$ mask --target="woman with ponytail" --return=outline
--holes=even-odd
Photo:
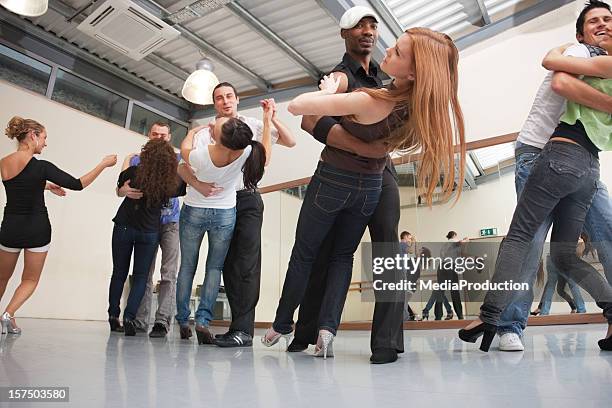
[[[24,266],[21,282],[1,317],[2,333],[21,334],[21,329],[15,324],[14,314],[33,293],[39,281],[51,240],[51,227],[44,198],[44,190],[48,190],[60,196],[66,195],[63,189],[82,190],[93,182],[105,168],[114,166],[117,160],[116,155],[107,156],[92,170],[79,179],[74,178],[47,161],[35,159],[34,155],[40,154],[47,145],[46,129],[35,120],[13,117],[8,124],[4,134],[18,142],[17,151],[3,158],[0,162],[1,175],[7,199],[0,231],[0,300],[15,269],[20,252],[24,249]]]
[[[180,215],[179,226],[181,258],[181,263],[177,280],[177,312],[176,319],[180,327],[181,338],[188,339],[192,334],[189,324],[190,309],[189,304],[201,243],[205,233],[208,233],[208,249],[205,276],[200,295],[200,302],[195,315],[196,329],[199,344],[213,344],[213,337],[208,327],[213,315],[213,309],[218,293],[223,267],[233,234],[236,220],[236,191],[242,180],[246,189],[255,189],[263,176],[265,167],[270,160],[273,105],[264,100],[263,127],[263,136],[262,143],[253,140],[253,132],[247,124],[236,118],[219,117],[208,125],[214,144],[205,145],[194,142],[194,135],[207,126],[197,127],[189,131],[181,146],[181,156],[193,169],[197,178],[215,184],[217,193],[206,197],[192,188],[188,189]]]
[[[444,198],[448,198],[455,190],[455,178],[463,179],[465,159],[464,124],[457,94],[458,86],[458,50],[449,36],[424,28],[414,28],[406,31],[388,51],[379,68],[395,79],[390,87],[378,89],[361,88],[347,94],[336,94],[340,81],[331,75],[323,78],[319,91],[300,95],[289,104],[288,110],[295,115],[340,116],[340,123],[349,133],[365,142],[384,141],[390,150],[413,151],[419,149],[422,156],[418,172],[418,184],[424,187],[426,200],[431,205],[434,192],[440,181]],[[278,342],[281,337],[288,339],[292,331],[293,315],[304,295],[314,260],[324,239],[334,225],[336,236],[327,275],[336,274],[335,281],[350,282],[354,253],[379,200],[386,158],[374,160],[364,158],[326,145],[316,171],[310,182],[301,210],[296,231],[296,237],[274,323],[262,339],[263,345],[270,346]],[[326,357],[339,321],[319,322],[319,337],[314,354]],[[348,287],[326,287],[335,294],[328,298],[345,299]],[[459,145],[459,172],[455,171],[455,144]],[[330,306],[323,304],[322,311]],[[457,183],[459,191],[462,182]],[[341,309],[343,302],[337,304]]]

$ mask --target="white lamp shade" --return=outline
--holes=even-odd
[[[185,82],[182,91],[182,95],[186,100],[195,104],[204,105],[214,104],[213,103],[212,93],[215,86],[219,84],[219,81],[215,74],[209,70],[201,69],[192,73]]]
[[[12,12],[23,16],[32,17],[37,17],[45,14],[48,8],[48,0],[0,0],[0,4],[7,9]]]

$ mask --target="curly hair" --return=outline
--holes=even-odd
[[[161,205],[174,195],[178,187],[177,170],[178,163],[176,154],[170,144],[163,140],[156,139],[148,142],[143,146],[140,156],[140,163],[136,171],[136,182],[140,189],[143,193],[143,197],[148,207]]]

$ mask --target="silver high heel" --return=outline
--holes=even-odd
[[[287,348],[290,342],[292,337],[291,333],[287,334],[276,333],[272,338],[268,338],[268,334],[275,329],[269,328],[261,339],[262,344],[267,347],[271,347],[279,342],[281,338],[285,340],[286,349]]]
[[[314,356],[317,357],[322,357],[326,360],[327,356],[332,357],[334,356],[333,349],[333,343],[334,335],[327,330],[321,329],[323,330],[319,330],[319,339],[315,348]],[[319,341],[320,339],[321,346],[319,346]]]
[[[22,332],[20,328],[13,324],[12,319],[14,318],[7,312],[6,312],[0,317],[0,321],[2,328],[2,334],[6,334],[6,333],[19,335]]]

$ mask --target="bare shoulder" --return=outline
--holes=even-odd
[[[362,91],[352,92],[358,98],[362,107],[361,112],[355,115],[355,120],[360,123],[365,124],[371,124],[376,123],[384,119],[392,113],[395,108],[396,103],[394,101],[390,101],[374,97]]]

